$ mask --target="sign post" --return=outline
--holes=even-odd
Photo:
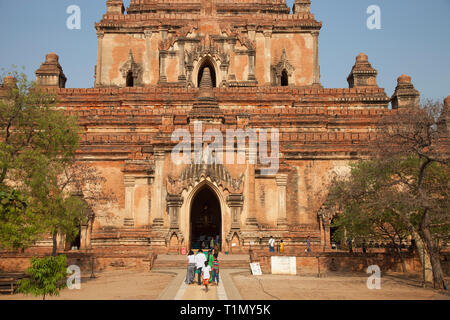
[[[251,270],[253,275],[258,276],[262,275],[262,273],[261,269],[260,264],[259,262],[254,262],[256,263],[250,263]]]

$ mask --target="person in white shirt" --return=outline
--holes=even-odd
[[[274,247],[275,241],[272,236],[270,236],[269,243],[269,252],[275,252]]]
[[[206,257],[202,250],[200,249],[195,256],[195,261],[198,274],[198,285],[200,285],[202,284],[201,280],[202,276],[202,269],[206,260]]]
[[[208,287],[209,281],[211,274],[211,268],[206,260],[204,263],[204,266],[202,270],[203,276],[203,283],[205,286],[205,292],[208,292]]]
[[[186,278],[185,283],[189,285],[190,284],[194,283],[195,279],[195,275],[196,265],[195,256],[192,250],[190,250],[187,257],[188,263],[187,274]]]

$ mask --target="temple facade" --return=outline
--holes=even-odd
[[[366,158],[369,141],[375,139],[377,117],[388,110],[389,102],[394,110],[418,103],[419,94],[407,76],[400,76],[394,96],[390,97],[377,84],[377,73],[364,53],[357,55],[354,67],[349,66],[348,88],[324,88],[320,83],[319,36],[322,25],[310,11],[310,0],[296,0],[292,12],[283,0],[133,0],[125,11],[122,0],[107,0],[107,11],[97,25],[98,49],[94,89],[65,89],[66,77],[56,55],[52,52],[36,73],[38,85],[59,94],[61,104],[70,114],[77,115],[84,130],[78,158],[98,168],[117,199],[105,208],[92,207],[96,218],[86,226],[81,226],[80,248],[98,250],[152,250],[156,252],[179,252],[181,248],[196,248],[211,237],[219,237],[223,250],[243,253],[253,245],[267,242],[270,236],[284,241],[288,250],[304,250],[309,235],[313,246],[325,251],[330,249],[330,225],[334,212],[324,205],[331,180],[337,175],[345,174],[351,161]],[[174,132],[184,132],[191,142],[183,144],[184,150],[192,151],[188,162],[174,161],[174,151],[182,138],[174,139]],[[220,142],[232,161],[207,160],[212,140]],[[247,134],[246,142],[218,140],[218,136],[226,137],[229,131]],[[257,143],[249,143],[253,132],[257,132]],[[276,170],[264,170],[276,163]],[[264,158],[264,146],[268,147]]]

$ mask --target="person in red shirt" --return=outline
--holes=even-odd
[[[219,283],[219,268],[218,253],[214,254],[214,258],[212,270],[212,282],[216,282],[215,283],[217,286]]]

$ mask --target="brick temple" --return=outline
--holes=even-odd
[[[132,0],[126,12],[122,0],[107,0],[107,11],[97,25],[98,49],[94,88],[78,89],[65,88],[66,77],[55,53],[48,54],[46,60],[36,72],[37,84],[57,93],[61,104],[70,114],[77,115],[84,130],[78,158],[95,166],[107,180],[107,187],[114,191],[117,201],[102,209],[94,208],[95,221],[81,228],[80,249],[90,249],[94,252],[179,252],[181,248],[197,248],[205,238],[219,236],[224,251],[245,252],[253,245],[266,244],[270,236],[284,240],[288,252],[304,252],[307,236],[311,238],[312,246],[322,251],[330,250],[330,228],[333,212],[324,205],[332,178],[345,172],[350,161],[366,158],[369,141],[375,139],[377,116],[392,109],[404,108],[419,103],[419,94],[408,76],[400,76],[394,95],[390,97],[377,84],[377,73],[364,53],[357,55],[354,66],[348,66],[348,88],[324,88],[320,82],[319,36],[322,25],[310,11],[310,0],[296,0],[292,12],[284,0]],[[225,135],[227,129],[277,129],[279,133],[279,170],[271,174],[263,174],[264,163],[203,163],[175,164],[170,154],[178,141],[172,141],[172,132],[184,128],[194,135],[195,125],[201,122],[202,131],[217,130]],[[247,160],[260,151],[247,144],[244,151]],[[51,246],[51,242],[41,241],[40,247]],[[238,149],[235,143],[230,152],[237,154]]]

